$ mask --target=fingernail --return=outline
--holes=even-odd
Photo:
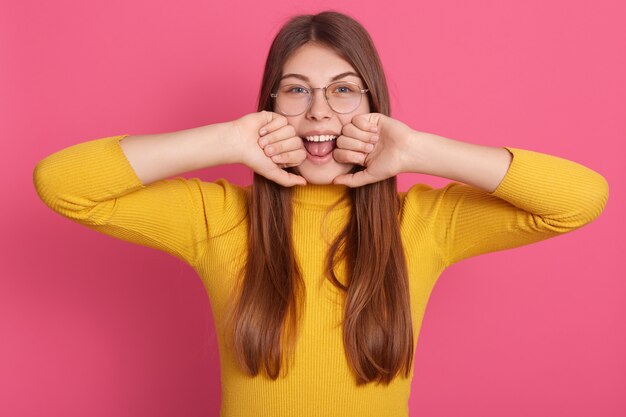
[[[375,143],[379,140],[379,136],[378,135],[373,135],[375,136],[372,136],[371,140],[374,144]]]
[[[269,146],[266,148],[266,152],[270,155],[272,154],[274,150],[272,146]]]
[[[371,144],[367,144],[365,147],[365,150],[368,152],[372,151],[374,147],[375,146]]]
[[[378,132],[378,127],[376,126],[372,126],[371,129],[372,132]]]
[[[261,139],[259,143],[262,147],[266,145],[268,141],[266,140],[268,139]]]
[[[261,136],[266,134],[267,132],[267,131],[264,127],[262,130],[261,128],[260,134]]]

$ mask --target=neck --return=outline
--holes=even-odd
[[[349,205],[348,187],[343,185],[334,185],[336,184],[322,185],[311,184],[303,186],[293,186],[293,202],[297,204],[311,205],[313,206],[328,207],[340,201],[337,207],[343,207]],[[345,197],[344,201],[341,200]]]

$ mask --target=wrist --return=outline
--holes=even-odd
[[[405,143],[404,150],[401,154],[402,161],[401,164],[402,168],[401,172],[414,173],[429,174],[428,162],[433,160],[427,156],[434,146],[432,142],[434,139],[431,134],[414,130],[411,129],[404,142]]]
[[[237,124],[233,121],[228,121],[209,126],[215,129],[208,134],[211,151],[221,155],[222,164],[230,164],[243,163],[243,157],[245,150],[243,146],[244,141],[242,139]]]

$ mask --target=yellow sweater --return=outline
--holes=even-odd
[[[95,140],[70,147],[47,157],[36,166],[34,178],[37,191],[44,202],[58,213],[108,235],[165,251],[185,261],[196,270],[203,282],[211,302],[219,343],[223,399],[221,413],[222,417],[315,417],[334,416],[367,417],[407,417],[412,374],[407,378],[398,377],[389,386],[372,384],[356,387],[344,352],[341,331],[342,306],[338,290],[323,276],[324,256],[332,240],[350,215],[349,203],[343,202],[324,220],[326,209],[347,191],[344,186],[297,186],[294,191],[293,233],[296,255],[301,266],[306,287],[305,309],[293,365],[286,377],[273,381],[265,376],[250,377],[239,369],[224,342],[224,312],[237,275],[245,258],[248,223],[244,189],[224,180],[212,182],[181,178],[165,180],[143,186],[122,152],[119,141],[122,135]],[[512,164],[503,181],[493,193],[487,193],[456,182],[438,190],[419,184],[402,194],[401,232],[408,265],[415,347],[427,302],[437,278],[448,265],[468,257],[531,243],[573,230],[593,220],[602,212],[608,196],[608,186],[602,176],[576,163],[531,151],[508,149],[513,155]]]

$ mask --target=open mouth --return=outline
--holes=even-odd
[[[312,136],[308,136],[303,138],[304,145],[308,153],[307,157],[315,162],[320,162],[330,155],[336,146],[337,135],[314,135]]]

